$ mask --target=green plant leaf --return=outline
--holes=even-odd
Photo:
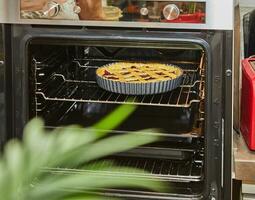
[[[36,119],[31,120],[26,126],[24,130],[24,134],[23,139],[26,146],[26,147],[31,149],[34,150],[38,149],[38,144],[40,148],[40,146],[44,145],[45,140],[43,139],[45,138],[44,133],[45,133],[44,128],[43,129],[44,124],[42,120],[38,118],[34,118]],[[43,144],[41,144],[41,141],[43,141]]]
[[[147,176],[143,178],[137,179],[132,178],[129,173],[144,173],[144,171],[131,168],[117,167],[110,161],[94,161],[106,156],[124,151],[156,141],[158,138],[152,135],[145,135],[140,132],[133,134],[120,135],[103,139],[107,133],[107,129],[114,129],[136,109],[132,106],[126,105],[120,107],[103,120],[91,128],[85,129],[79,126],[70,126],[63,128],[59,128],[52,131],[45,131],[42,119],[34,119],[27,124],[24,133],[23,143],[17,140],[10,142],[6,147],[3,155],[0,159],[0,200],[63,200],[78,200],[82,199],[89,200],[105,199],[90,194],[86,194],[85,190],[92,190],[106,188],[119,187],[123,188],[134,187],[163,191],[163,184],[158,181],[153,181],[153,176]],[[70,167],[78,167],[75,169],[70,169]],[[111,173],[103,173],[109,171],[110,167]]]
[[[61,200],[120,200],[116,198],[105,197],[99,196],[94,196],[86,194],[79,194],[77,195],[75,197],[75,195],[72,197],[66,197]]]
[[[59,177],[55,176],[50,179],[45,180],[40,182],[32,193],[32,196],[29,198],[41,200],[38,198],[46,199],[54,197],[57,199],[65,197],[69,193],[59,193],[59,191],[69,188],[78,189],[82,191],[87,190],[95,190],[95,188],[101,189],[104,188],[117,188],[115,187],[121,188],[125,187],[126,188],[134,188],[138,187],[155,191],[164,191],[164,185],[157,181],[148,180],[147,178],[139,178],[135,179],[133,178],[129,178],[125,176],[117,176],[97,175],[92,173],[86,172],[81,172],[83,173],[68,175],[62,175],[64,176],[59,175]],[[110,169],[114,172],[115,171],[119,171],[122,169],[113,167]],[[137,174],[141,172],[141,170],[131,169]],[[122,170],[127,171],[127,168]]]
[[[153,135],[145,135],[139,132],[135,132],[137,133],[133,133],[115,136],[101,140],[92,144],[82,147],[79,148],[73,151],[66,155],[63,161],[64,162],[71,164],[71,166],[64,166],[59,163],[61,166],[66,167],[73,167],[94,160],[107,156],[125,151],[132,149],[136,147],[140,146],[154,142],[159,139],[157,136]],[[145,132],[151,132],[149,130]]]
[[[44,125],[43,121],[40,119],[32,119],[27,125],[24,130],[24,134],[23,139],[26,153],[27,157],[27,171],[29,171],[30,172],[32,176],[36,176],[38,173],[38,168],[42,167],[44,164],[48,162],[49,156],[52,152],[53,151],[52,147],[55,140],[55,135],[46,135],[46,132],[43,127]]]
[[[60,128],[53,132],[56,132],[57,136],[56,142],[59,147],[58,151],[61,151],[63,154],[65,151],[69,151],[80,146],[83,146],[96,140],[97,138],[95,132],[90,129],[84,129],[83,127],[79,126],[71,125],[73,126],[69,126],[62,128]],[[68,141],[67,139],[68,137]]]
[[[125,120],[136,110],[136,107],[132,105],[123,105],[119,107],[106,117],[102,120],[93,126],[92,128],[95,129],[102,130],[97,132],[97,135],[99,138],[104,136],[110,131],[108,130],[112,130],[122,123]]]
[[[114,161],[108,160],[103,160],[99,161],[95,161],[91,163],[86,163],[85,166],[79,168],[82,170],[99,170],[107,168],[110,168],[111,166],[115,166],[115,165]]]
[[[22,199],[23,193],[23,185],[25,178],[27,174],[23,172],[25,172],[25,165],[26,159],[23,148],[22,147],[19,141],[15,140],[13,140],[6,146],[4,152],[5,152],[4,159],[6,167],[7,172],[9,177],[9,181],[8,190],[16,190],[16,192],[14,193],[10,193],[11,197],[14,199],[18,199],[18,197]]]
[[[12,192],[11,194],[13,187],[12,189],[11,184],[12,179],[11,179],[8,170],[7,172],[8,168],[7,169],[6,165],[2,159],[0,162],[0,195],[1,193],[0,198],[1,200],[3,199],[8,200],[11,198]],[[6,192],[1,192],[1,191],[5,191]]]

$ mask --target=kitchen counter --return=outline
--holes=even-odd
[[[254,200],[255,198],[255,152],[250,151],[247,146],[242,135],[237,135],[239,134],[234,133],[234,164],[234,175],[236,180],[240,181],[240,188],[238,188],[235,192],[234,190],[234,194],[233,198],[235,199],[242,200]],[[239,196],[239,192],[240,194],[240,199]]]
[[[234,145],[233,143],[234,149],[234,171],[235,179],[250,183],[251,182],[255,183],[255,152],[250,151],[247,146],[242,135],[240,135],[235,132],[234,133]],[[240,26],[241,32],[240,30],[241,48],[241,54],[240,56],[242,60],[244,56],[244,48],[243,43],[244,45],[243,36],[243,16],[254,9],[254,7],[243,7],[241,3],[240,12]],[[235,92],[238,92],[234,95],[236,96],[240,96],[239,91],[241,90],[240,83],[239,83]],[[235,123],[235,127],[240,130],[240,124]],[[236,109],[234,113],[239,113],[239,109],[240,108]],[[236,77],[234,78],[240,80],[242,79],[240,78]],[[240,121],[239,117],[238,119],[237,117],[236,121]],[[237,14],[236,18],[238,16],[238,12]],[[239,102],[237,102],[238,104],[239,106]]]
[[[240,135],[234,132],[234,140],[233,145],[234,149],[233,156],[233,178],[239,181],[234,181],[233,187],[233,200],[255,200],[255,152],[250,151],[247,146],[242,135]],[[243,16],[254,9],[254,7],[243,7],[241,3],[240,11],[240,15],[239,17],[238,12],[235,12],[236,16],[235,22],[236,32],[236,36],[235,40],[238,44],[238,38],[240,33],[240,39],[241,41],[240,46],[241,52],[240,56],[242,60],[244,56],[243,26]],[[241,75],[240,60],[237,55],[240,52],[236,52],[235,56],[236,60],[235,71],[235,78],[234,76],[235,84],[235,97],[240,96],[241,86]],[[234,126],[238,131],[240,128],[240,98],[235,98],[234,113],[235,113],[234,122]],[[240,17],[240,24],[238,21]],[[241,31],[239,31],[239,26],[240,28]],[[235,48],[239,49],[238,47]]]
[[[243,136],[238,134],[234,133],[234,165],[235,179],[240,180],[245,183],[254,183],[255,185],[255,152],[250,151],[245,143]]]

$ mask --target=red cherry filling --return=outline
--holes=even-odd
[[[125,72],[121,73],[123,75],[127,75],[131,73],[129,72]]]
[[[103,76],[112,75],[113,75],[113,74],[106,70],[105,69]]]
[[[146,74],[144,75],[139,75],[143,78],[146,78],[151,76],[147,74]]]
[[[165,74],[161,72],[157,72],[156,74],[161,76],[165,75]]]
[[[144,80],[155,80],[155,78],[151,77],[147,78]]]
[[[118,80],[119,78],[118,77],[110,76],[106,78],[113,80]]]

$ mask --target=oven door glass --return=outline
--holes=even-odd
[[[46,4],[35,1],[20,0],[21,19],[56,19],[96,21],[114,21],[137,22],[141,22],[146,23],[146,22],[169,23],[190,23],[203,24],[205,23],[206,3],[202,1],[171,1],[133,0],[62,0],[50,1]]]

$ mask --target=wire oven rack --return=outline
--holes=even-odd
[[[91,165],[89,169],[78,170],[76,169],[50,169],[59,172],[67,173],[71,173],[78,174],[86,172],[93,173],[98,176],[100,175],[113,177],[120,176],[124,176],[130,178],[137,179],[141,178],[146,179],[150,179],[152,174],[153,180],[157,179],[162,181],[189,182],[198,182],[203,180],[203,160],[201,155],[195,155],[188,160],[173,160],[150,158],[143,158],[125,157],[121,157],[115,156],[98,163]],[[128,169],[120,171],[112,171],[113,163],[115,167],[129,167],[142,170],[139,173]]]
[[[155,95],[148,95],[150,96],[142,95],[136,96],[116,94],[109,92],[105,91],[100,88],[94,83],[79,83],[72,81],[64,81],[60,86],[53,91],[55,92],[51,94],[40,91],[36,92],[37,95],[41,95],[45,100],[58,101],[80,102],[89,103],[102,103],[129,104],[142,105],[159,106],[182,107],[190,107],[192,103],[199,103],[202,98],[194,89],[195,86],[202,84],[201,82],[196,82],[192,85],[188,86],[183,86],[178,89],[174,91],[163,94]],[[70,91],[71,87],[73,89]]]
[[[194,103],[198,103],[204,99],[204,89],[205,85],[201,75],[199,81],[197,78],[197,70],[185,70],[184,73],[184,77],[182,85],[177,89],[173,91],[167,93],[154,95],[141,95],[137,96],[118,94],[112,93],[104,90],[99,87],[96,82],[92,81],[71,80],[67,79],[64,75],[55,73],[49,80],[46,86],[42,87],[42,83],[36,82],[37,88],[36,94],[42,96],[45,100],[52,101],[62,101],[91,103],[130,104],[141,105],[158,106],[181,107],[188,108]],[[54,85],[54,88],[50,87],[51,91],[47,91],[47,86],[50,84]]]
[[[36,105],[39,98],[48,101],[74,102],[93,103],[116,104],[130,104],[139,105],[176,107],[189,108],[194,103],[199,103],[205,99],[205,56],[203,53],[196,69],[183,69],[184,73],[184,78],[180,87],[170,92],[162,94],[152,95],[141,95],[135,96],[111,93],[100,88],[94,80],[78,80],[74,78],[70,79],[63,73],[54,71],[50,76],[44,71],[47,67],[47,63],[52,62],[51,60],[47,61],[39,62],[34,58],[34,66],[35,70],[34,72],[36,87],[35,86],[36,100]],[[74,58],[73,63],[83,72],[87,72],[92,69],[93,70],[99,67],[98,61],[102,63],[102,60],[93,59],[92,61],[88,59],[79,60]],[[186,63],[183,61],[178,61],[182,64]],[[190,64],[196,65],[196,63],[192,63]],[[108,60],[104,60],[105,63]]]

